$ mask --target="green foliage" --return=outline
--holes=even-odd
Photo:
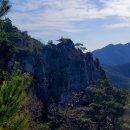
[[[12,24],[11,20],[7,18],[8,19],[6,19],[2,21],[0,21],[0,44],[6,44],[8,43],[9,45],[14,47],[17,52],[20,51],[24,51],[22,50],[32,52],[36,51],[35,52],[42,48],[43,46],[43,44],[37,40],[34,39],[29,36],[26,31],[22,32],[19,30],[14,26]]]
[[[123,119],[124,112],[125,112],[128,99],[128,92],[125,90],[116,88],[107,80],[100,80],[95,83],[95,84],[90,86],[86,88],[85,92],[81,92],[72,96],[69,103],[63,108],[64,107],[59,108],[55,106],[52,113],[53,117],[52,119],[57,122],[62,130],[68,129],[69,130],[73,129],[80,130],[80,129],[85,130],[112,130],[119,130],[119,128],[124,127],[129,127],[128,119],[127,122]]]
[[[125,107],[127,103],[128,92],[126,90],[118,89],[114,87],[113,86],[108,80],[103,80],[105,81],[97,81],[96,84],[91,86],[86,89],[87,107],[88,107],[87,114],[90,119],[94,122],[96,122],[98,129],[105,127],[109,130],[109,127],[112,126],[113,130],[118,129],[120,123],[120,119],[123,115],[125,111]],[[105,124],[105,126],[102,125]]]
[[[9,1],[7,0],[0,0],[0,18],[4,16],[9,10],[11,6],[9,5]]]
[[[4,21],[0,21],[0,44],[7,44],[7,34],[4,29]]]
[[[51,45],[49,46],[53,45],[53,41],[51,40],[49,40],[48,43],[48,45]]]
[[[62,37],[58,40],[56,41],[60,41],[58,42],[65,44],[67,43],[67,39],[63,37]]]
[[[127,102],[127,98],[128,94],[125,90],[115,88],[109,81],[105,80],[103,81],[99,81],[92,85],[86,88],[84,94],[76,94],[72,100],[74,101],[64,106],[60,107],[56,106],[50,111],[50,121],[47,123],[35,122],[37,123],[32,124],[33,129],[38,130],[48,130],[52,128],[54,129],[67,130],[65,129],[72,130],[98,130],[102,129],[107,130],[118,130],[121,125],[125,128],[129,128],[129,121],[125,122],[126,121],[121,119],[124,113]],[[18,69],[17,64],[13,70],[11,75],[7,74],[4,74],[4,80],[0,87],[0,130],[22,130],[28,127],[29,114],[24,105],[27,99],[26,93],[26,89],[29,84],[31,80],[28,74],[22,74],[21,70]],[[38,52],[43,46],[39,41],[32,38],[28,35],[26,31],[22,32],[15,27],[9,19],[5,19],[0,21],[0,58],[4,67],[13,51],[17,52],[21,51]],[[0,19],[7,13],[10,8],[10,6],[7,0],[0,0]],[[83,51],[86,51],[86,48],[80,43],[78,43],[74,46]],[[61,37],[58,41],[61,43],[66,44],[68,41],[68,39]],[[96,66],[99,67],[99,61],[97,58],[95,61]],[[49,40],[48,45],[52,46],[53,42]],[[87,53],[92,59],[92,53]],[[1,63],[0,64],[2,67]]]
[[[26,102],[27,98],[26,93],[25,91],[28,85],[30,84],[31,80],[28,74],[22,74],[21,70],[19,69],[18,68],[18,64],[16,64],[13,70],[11,75],[9,75],[5,73],[3,74],[4,76],[4,80],[2,84],[0,86],[0,130],[7,130],[5,129],[12,130],[22,130],[26,128],[28,124],[28,114],[27,110],[23,107],[25,102]]]
[[[35,130],[50,130],[50,122],[48,123],[42,123],[36,122],[32,122],[32,129]]]

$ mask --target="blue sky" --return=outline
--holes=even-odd
[[[75,42],[80,42],[84,44],[89,50],[92,50],[103,47],[108,44],[113,43],[113,44],[122,43],[126,43],[130,41],[130,0],[10,0],[12,7],[10,12],[7,16],[12,20],[13,24],[17,26],[20,30],[27,31],[33,37],[38,39],[44,43],[46,43],[49,39],[54,41],[61,37],[61,36],[65,37],[70,38]]]

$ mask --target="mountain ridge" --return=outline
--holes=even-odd
[[[126,64],[130,62],[130,54],[129,52],[130,48],[130,44],[129,42],[125,44],[118,43],[120,44],[113,45],[115,44],[110,44],[103,48],[95,50],[94,52],[93,50],[94,57],[98,57],[101,62],[102,63],[108,65],[117,65]]]
[[[103,64],[102,63],[102,67],[105,71],[107,78],[116,86],[120,88],[130,89],[130,76],[126,75],[123,71],[122,73],[122,70],[120,70],[120,66],[111,66]],[[122,64],[123,70],[124,68]],[[126,70],[128,69],[126,68],[125,68]]]
[[[100,49],[98,49],[94,51],[93,52],[95,58],[99,58],[99,59],[101,62],[102,66],[106,73],[108,79],[109,78],[116,86],[124,88],[130,88],[130,42],[129,42],[125,44],[117,43],[119,44],[110,44],[105,47],[104,47]]]
[[[76,48],[74,43],[71,39],[65,38],[60,38],[57,45],[53,44],[53,42],[50,42],[46,45],[44,45],[38,41],[30,37],[27,33],[28,32],[22,32],[12,25],[11,21],[8,19],[4,20],[6,21],[0,21],[5,27],[3,31],[7,34],[8,34],[7,41],[6,45],[5,42],[1,43],[0,51],[1,55],[0,60],[0,71],[11,71],[15,62],[15,61],[19,62],[23,72],[26,72],[32,75],[33,79],[33,86],[35,86],[35,91],[40,99],[45,103],[45,102],[49,103],[51,102],[62,103],[66,102],[72,93],[73,92],[77,92],[81,91],[94,82],[99,79],[106,79],[106,76],[104,71],[97,60],[94,60],[93,55],[91,52],[85,53],[83,53],[81,49],[77,48]],[[6,53],[10,54],[11,55],[5,57]],[[14,49],[10,49],[10,45],[12,48]],[[5,48],[9,49],[5,51]]]

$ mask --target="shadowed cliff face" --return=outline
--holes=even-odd
[[[19,61],[24,71],[28,72],[33,75],[34,81],[35,90],[37,91],[37,95],[43,100],[45,100],[49,103],[54,102],[59,103],[63,103],[67,101],[73,92],[78,92],[84,90],[87,86],[91,84],[95,81],[99,79],[104,79],[106,78],[105,73],[100,66],[98,62],[93,60],[93,54],[89,52],[85,54],[80,50],[75,48],[74,44],[70,39],[66,39],[66,43],[60,43],[56,45],[51,44],[49,45],[43,46],[43,48],[37,53],[21,52],[18,54],[14,54],[14,55],[11,61],[10,59],[9,65],[9,69],[11,67],[14,61]]]
[[[5,21],[0,21],[0,25],[1,24],[4,26],[3,31],[7,34],[6,38],[3,39],[5,40],[0,40],[1,47],[0,48],[0,71],[11,69],[15,61],[19,61],[23,70],[23,71],[28,72],[33,76],[33,85],[37,94],[43,101],[47,100],[47,103],[54,102],[58,103],[62,103],[66,102],[69,98],[72,92],[79,92],[98,79],[103,79],[106,77],[104,72],[100,66],[98,60],[94,61],[93,58],[92,53],[88,53],[84,54],[81,50],[75,48],[74,44],[70,39],[66,39],[62,38],[59,40],[60,42],[59,44],[55,45],[50,42],[50,44],[48,45],[44,45],[40,42],[37,40],[30,37],[27,33],[28,32],[21,32],[17,27],[13,26],[10,20],[6,19]],[[1,77],[0,81],[2,81]],[[6,40],[6,45],[5,43]]]

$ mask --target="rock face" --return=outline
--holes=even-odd
[[[63,103],[67,101],[72,93],[73,92],[78,92],[84,90],[87,86],[91,84],[95,81],[99,79],[105,79],[106,77],[105,73],[102,69],[98,61],[93,59],[93,57],[92,53],[88,52],[89,53],[83,53],[80,49],[76,49],[73,42],[69,39],[66,39],[66,42],[57,44],[58,45],[50,44],[45,46],[38,52],[33,53],[25,52],[24,51],[17,54],[14,54],[12,60],[10,60],[9,64],[9,68],[13,65],[14,61],[19,61],[24,71],[28,72],[33,75],[35,89],[37,92],[37,94],[44,102],[46,99],[47,103],[55,102],[58,103]]]

